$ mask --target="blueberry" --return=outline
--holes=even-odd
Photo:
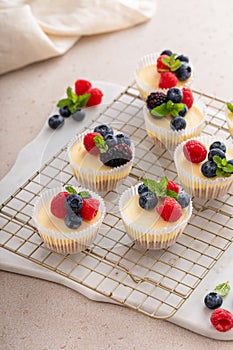
[[[82,216],[79,214],[77,214],[73,212],[66,214],[65,219],[64,217],[64,221],[67,227],[71,229],[76,229],[81,226],[82,222]]]
[[[181,66],[174,72],[178,80],[183,81],[187,80],[191,75],[192,70],[190,65],[186,62],[182,62]]]
[[[210,150],[214,148],[214,149],[218,148],[222,150],[224,152],[226,152],[226,147],[224,143],[220,141],[216,141],[212,143],[209,148]]]
[[[72,114],[72,118],[77,121],[82,121],[85,117],[85,111],[82,109],[78,109]]]
[[[178,117],[175,117],[171,120],[170,125],[172,130],[176,130],[178,131],[186,128],[186,122],[184,118],[180,116],[176,116]]]
[[[118,142],[116,137],[112,134],[107,134],[104,138],[104,139],[109,147],[115,146],[117,143]]]
[[[213,148],[209,151],[208,155],[208,159],[209,161],[213,161],[213,156],[216,155],[223,159],[224,158],[226,157],[224,152],[219,148]]]
[[[216,176],[216,174],[217,166],[215,162],[211,161],[206,161],[206,162],[202,164],[201,169],[202,174],[206,177],[211,178]]]
[[[170,88],[167,92],[167,100],[171,100],[174,103],[180,103],[183,97],[183,94],[181,89],[174,87]]]
[[[149,191],[148,187],[143,184],[140,184],[138,187],[138,194],[140,195],[144,192],[148,192]]]
[[[54,115],[50,117],[48,121],[48,125],[53,129],[57,129],[63,126],[64,122],[65,121],[63,116],[59,115]]]
[[[154,208],[157,205],[158,201],[157,195],[150,191],[147,192],[143,192],[140,196],[139,199],[139,203],[140,207],[146,210],[150,210]]]
[[[101,124],[103,125],[99,125],[94,128],[94,132],[98,132],[99,133],[104,137],[108,134],[113,134],[113,130],[112,127],[106,124]]]
[[[184,117],[185,117],[185,116],[188,112],[188,108],[186,104],[184,104],[184,108],[179,112],[179,116]]]
[[[82,197],[80,195],[76,194],[71,194],[66,198],[65,202],[65,206],[68,211],[76,213],[81,210],[83,203]]]
[[[59,111],[60,115],[64,117],[64,118],[68,118],[71,114],[70,110],[69,110],[68,106],[63,106],[61,107],[60,107]]]
[[[221,295],[215,292],[210,292],[205,296],[204,301],[205,305],[210,309],[215,309],[219,308],[222,304],[223,303],[223,299],[222,299]]]
[[[171,56],[172,55],[172,51],[167,49],[165,50],[163,50],[160,55],[164,55]]]
[[[178,193],[178,196],[177,201],[181,206],[183,208],[187,207],[190,203],[190,197],[186,192],[182,191]]]
[[[180,60],[181,62],[185,62],[189,63],[189,57],[186,55],[181,54],[177,56],[176,59],[176,60]]]
[[[131,145],[131,141],[128,135],[121,133],[120,133],[116,135],[117,143],[120,144],[125,144],[129,146]]]

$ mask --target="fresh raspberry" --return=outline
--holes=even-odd
[[[92,85],[89,81],[82,79],[80,79],[75,82],[75,93],[78,95],[82,95],[86,93],[91,89]]]
[[[96,145],[94,139],[94,137],[99,136],[102,138],[104,138],[97,132],[91,132],[89,133],[88,133],[84,136],[83,143],[86,150],[90,153],[94,155],[98,155],[99,153],[99,149]]]
[[[182,209],[180,205],[175,199],[170,197],[166,197],[164,201],[164,204],[156,208],[157,211],[162,218],[166,221],[170,222],[174,222],[178,220],[182,215]]]
[[[205,146],[200,142],[196,140],[190,140],[186,142],[183,147],[183,151],[186,158],[193,163],[199,163],[205,160],[207,154],[207,150]]]
[[[233,315],[228,310],[220,308],[219,308],[215,310],[214,310],[211,315],[210,320],[212,324],[215,328],[217,330],[220,332],[225,332],[233,328]]]
[[[88,93],[90,93],[90,96],[88,101],[87,102],[86,106],[88,107],[100,104],[102,101],[103,94],[101,90],[97,88],[92,88],[88,90]]]
[[[162,62],[163,58],[169,58],[169,56],[165,54],[160,56],[159,56],[157,60],[157,70],[160,74],[161,73],[165,71],[170,71],[169,67]]]
[[[159,88],[170,88],[176,86],[176,85],[178,82],[178,80],[175,75],[171,72],[164,72],[160,74]]]
[[[82,215],[83,220],[91,220],[97,215],[100,204],[99,200],[94,198],[90,198],[86,199],[84,197],[83,201],[83,205],[81,210],[80,211],[81,217]]]
[[[185,85],[182,90],[183,94],[183,97],[181,102],[187,105],[187,106],[189,110],[192,106],[194,101],[193,93],[192,95],[192,91],[189,87],[185,87]]]
[[[65,201],[69,194],[69,193],[65,191],[59,193],[52,199],[50,207],[51,213],[55,216],[59,218],[64,219],[67,212],[67,210],[65,207]]]
[[[179,193],[180,190],[178,185],[174,182],[172,180],[168,180],[167,190],[169,190],[173,191],[177,193]]]

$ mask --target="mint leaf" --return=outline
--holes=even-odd
[[[178,195],[175,191],[169,190],[167,190],[167,196],[168,196],[177,200],[178,199]]]
[[[58,101],[57,106],[58,107],[60,107],[67,106],[70,111],[72,114],[76,112],[77,110],[82,108],[85,107],[90,97],[90,93],[88,93],[81,95],[75,95],[77,94],[73,92],[71,87],[67,87],[66,91],[67,97],[68,98],[64,98]]]
[[[95,136],[93,139],[95,143],[96,147],[98,147],[100,151],[100,153],[106,153],[108,149],[107,143],[105,141],[101,135],[97,135],[99,136]]]
[[[169,112],[167,108],[167,104],[165,103],[162,104],[152,109],[150,112],[152,115],[153,116],[157,116],[155,117],[161,116],[159,117],[166,116]]]
[[[222,283],[217,285],[213,291],[214,292],[218,293],[219,294],[223,297],[225,297],[229,292],[231,288],[229,284],[229,281]]]
[[[217,165],[217,166],[221,168],[222,164],[222,158],[216,155],[213,156],[213,160]]]
[[[87,191],[83,191],[79,192],[79,195],[83,198],[89,198],[90,197],[90,193]]]
[[[161,182],[157,182],[153,180],[149,179],[144,179],[143,181],[144,185],[148,187],[148,189],[154,193],[159,197],[166,197],[167,195],[167,187],[168,181],[166,177],[162,177],[160,181]]]
[[[166,70],[164,68],[164,71],[167,71],[169,70],[173,72],[180,68],[181,64],[181,61],[179,60],[175,60],[175,57],[178,55],[175,53],[173,54],[169,57],[163,57],[162,59],[162,63],[169,68]]]
[[[170,70],[173,72],[177,70],[181,67],[181,62],[178,58],[172,65],[171,63]]]
[[[80,108],[85,107],[90,97],[90,93],[88,93],[78,96],[78,99],[76,103],[77,107],[77,109]]]
[[[233,105],[229,102],[226,103],[228,109],[233,113]]]
[[[66,185],[65,190],[71,194],[77,194],[77,191],[71,186],[67,186]]]

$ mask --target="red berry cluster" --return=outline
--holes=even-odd
[[[81,79],[80,79],[75,82],[75,93],[79,96],[88,93],[90,94],[90,96],[87,102],[86,106],[89,107],[97,105],[101,103],[102,101],[103,94],[101,90],[97,88],[93,88],[91,82],[87,80]]]
[[[60,192],[51,200],[50,209],[52,214],[56,217],[64,220],[68,212],[67,208],[65,204],[66,199],[70,196],[70,193],[66,191],[62,191],[64,192]],[[83,220],[91,221],[97,214],[99,209],[100,203],[98,199],[90,197],[87,198],[82,198],[82,206],[78,213],[80,214]]]

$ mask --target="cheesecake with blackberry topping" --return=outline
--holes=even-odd
[[[111,126],[104,124],[98,125],[92,130],[78,135],[70,143],[68,147],[68,155],[71,168],[74,175],[79,183],[84,186],[98,192],[109,191],[115,189],[120,181],[124,180],[127,177],[131,170],[134,158],[134,146],[129,136],[120,132],[114,132]]]
[[[201,100],[194,98],[192,91],[189,87],[185,86],[181,88],[175,87],[171,88],[166,91],[162,90],[158,90],[151,93],[146,100],[143,111],[146,129],[148,135],[153,143],[159,147],[173,150],[180,142],[194,137],[199,136],[205,125],[205,107]]]

